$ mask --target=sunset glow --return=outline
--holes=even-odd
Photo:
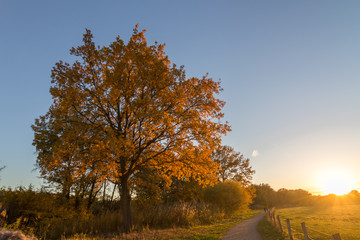
[[[323,195],[332,194],[341,195],[346,194],[353,190],[357,188],[355,184],[355,182],[351,175],[351,174],[342,171],[336,170],[330,170],[330,171],[323,173],[320,177],[320,191]]]

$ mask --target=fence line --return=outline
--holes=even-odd
[[[301,226],[303,233],[300,233],[291,228],[290,219],[286,219],[287,232],[286,234],[288,235],[290,240],[294,240],[299,238],[294,238],[294,236],[301,236],[301,239],[309,240],[313,240],[314,239],[310,237],[308,233],[308,230],[310,230],[317,233],[327,237],[327,238],[331,238],[331,240],[342,240],[340,234],[338,233],[332,234],[328,234],[306,226],[305,222],[301,222]],[[276,227],[283,233],[285,233],[280,218],[282,218],[281,216],[277,215],[276,216],[276,212],[275,208],[270,208],[272,209],[265,208],[265,212],[271,223]]]

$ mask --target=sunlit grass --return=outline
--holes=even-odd
[[[323,207],[306,207],[286,208],[277,210],[276,214],[281,217],[283,228],[286,229],[286,218],[290,219],[292,229],[296,234],[297,238],[301,239],[302,233],[301,223],[305,222],[308,229],[308,232],[311,239],[317,240],[330,238],[331,234],[340,233],[341,239],[360,239],[360,204],[349,204],[347,205],[338,205]]]
[[[83,239],[89,240],[98,239],[96,240],[105,239],[169,239],[185,240],[196,239],[207,239],[209,240],[214,239],[219,239],[231,228],[240,222],[257,214],[261,212],[260,210],[250,210],[245,213],[239,213],[230,218],[225,220],[219,221],[215,223],[207,225],[200,225],[187,228],[176,228],[153,230],[149,229],[145,229],[141,232],[134,232],[126,235],[98,236],[97,237],[86,235],[80,234],[68,239],[74,240]]]
[[[272,240],[276,239],[279,240],[283,240],[285,239],[283,234],[279,231],[279,229],[272,225],[272,224],[268,219],[267,217],[264,217],[260,222],[257,228],[263,240]]]

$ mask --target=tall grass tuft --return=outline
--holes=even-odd
[[[94,235],[112,233],[118,233],[122,231],[122,217],[121,212],[118,211],[114,212],[108,211],[101,214],[97,215],[78,216],[70,219],[54,221],[50,223],[51,227],[49,229],[47,233],[47,239],[57,239],[62,236],[66,236],[66,237],[81,233],[83,234]]]
[[[137,216],[137,222],[142,223],[149,226],[159,228],[163,227],[182,226],[190,226],[198,224],[209,223],[213,222],[220,219],[224,218],[224,213],[218,209],[213,207],[209,204],[204,203],[188,202],[183,203],[178,203],[163,205],[159,205],[149,209],[146,211],[141,211]]]

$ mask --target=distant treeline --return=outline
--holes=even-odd
[[[252,207],[290,207],[295,206],[328,205],[341,204],[356,203],[360,203],[360,193],[356,190],[354,190],[349,193],[345,195],[338,196],[334,194],[330,194],[325,196],[314,195],[307,191],[302,189],[290,190],[282,188],[277,191],[273,189],[267,184],[254,184],[252,186],[255,192],[255,196],[253,200]]]

